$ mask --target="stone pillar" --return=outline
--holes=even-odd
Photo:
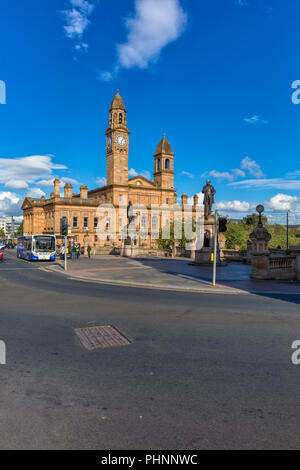
[[[80,188],[80,198],[83,199],[87,199],[88,197],[88,189],[86,185],[82,185]]]
[[[251,278],[256,279],[271,279],[270,271],[269,270],[270,252],[268,246],[271,236],[267,230],[263,225],[261,215],[264,210],[263,206],[259,204],[256,209],[259,214],[259,221],[257,226],[254,230],[250,235],[250,240],[252,244],[251,259],[252,263]]]
[[[223,252],[226,246],[226,238],[224,234],[225,233],[219,233],[218,236],[218,245],[220,252],[220,260],[224,261],[224,252]]]
[[[198,235],[198,241],[196,242],[196,246],[203,242],[202,248],[196,249],[195,254],[195,264],[200,265],[204,265],[211,264],[211,254],[214,253],[214,246],[215,224],[215,217],[211,215],[206,218],[204,218],[202,227],[198,227],[200,228]],[[220,255],[219,246],[217,246],[217,263],[220,264]]]
[[[72,185],[70,184],[65,184],[64,189],[64,198],[72,198]]]
[[[252,248],[252,243],[249,239],[247,242],[247,247],[246,260],[247,264],[251,264]]]
[[[59,198],[60,196],[60,180],[57,178],[55,178],[54,183],[54,196],[55,198]]]
[[[183,193],[181,197],[182,205],[184,205],[188,203],[188,198],[187,194]]]

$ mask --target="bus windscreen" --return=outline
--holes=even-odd
[[[43,252],[51,252],[55,251],[55,238],[53,237],[41,236],[38,236],[34,237],[34,251],[42,253]]]

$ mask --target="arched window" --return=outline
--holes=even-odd
[[[160,170],[160,159],[158,159],[158,170]]]
[[[121,112],[119,115],[119,124],[121,124],[123,120],[123,116]]]
[[[170,163],[169,159],[166,159],[165,164],[165,169],[169,169],[170,165]]]

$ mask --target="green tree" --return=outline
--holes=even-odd
[[[16,236],[19,237],[19,236],[23,236],[23,220],[22,222],[19,226],[16,232]]]
[[[175,239],[175,228],[181,229],[177,225],[181,223],[177,221],[175,221],[175,225],[174,226],[174,222],[170,223],[170,235],[167,239],[163,238],[163,229],[160,229],[159,232],[158,244],[159,248],[166,250],[167,249],[172,249],[172,248],[175,242],[179,247],[181,247],[185,248],[187,243],[191,241],[191,240],[186,237],[184,230],[184,222],[182,222],[182,234],[181,238],[177,239]],[[195,231],[196,227],[196,223],[193,217],[192,222],[192,230]],[[180,231],[176,230],[176,233]]]
[[[0,232],[0,239],[4,239],[6,236],[4,231],[1,227]]]
[[[226,241],[226,249],[233,249],[237,247],[242,250],[245,250],[247,246],[247,241],[252,231],[257,227],[258,221],[258,214],[251,214],[238,221],[229,220],[227,225],[228,229],[225,233]],[[267,228],[272,237],[269,244],[269,248],[277,248],[286,249],[286,226],[279,224],[269,224],[267,217],[262,216],[263,225]],[[300,238],[299,230],[289,231],[289,246],[295,245],[299,244],[299,236]]]

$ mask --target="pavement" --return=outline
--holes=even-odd
[[[68,260],[68,269],[66,273],[63,269],[64,265],[62,261],[58,261],[51,269],[59,273],[75,278],[94,281],[116,285],[123,285],[136,287],[165,289],[181,291],[225,293],[232,294],[255,293],[282,293],[300,295],[300,282],[282,281],[263,281],[250,279],[250,266],[233,262],[217,268],[217,286],[212,286],[212,266],[194,266],[190,260],[179,258],[138,258],[134,259],[108,255],[110,256],[97,256],[90,259],[81,256],[78,260]]]
[[[293,294],[255,294],[231,295],[123,287],[81,280],[44,270],[48,263],[28,262],[16,259],[15,253],[7,251],[0,267],[0,339],[6,342],[7,354],[6,365],[0,365],[0,449],[40,449],[167,450],[236,449],[300,449],[299,408],[300,367],[292,364],[292,342],[300,338],[300,296]],[[132,341],[130,345],[89,351],[83,348],[75,334],[75,328],[111,325]]]

